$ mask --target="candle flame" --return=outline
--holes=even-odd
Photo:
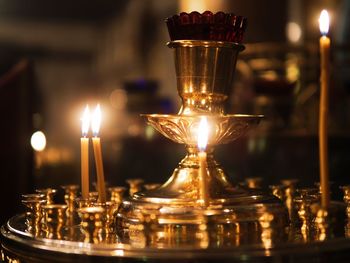
[[[92,121],[91,126],[92,124],[92,130],[95,137],[98,135],[100,129],[101,119],[101,111],[99,103],[96,107],[92,117]]]
[[[205,117],[201,117],[201,120],[199,124],[198,131],[198,147],[200,151],[204,151],[206,149],[208,141],[208,134],[209,132],[207,118]]]
[[[82,133],[83,137],[86,137],[88,133],[90,121],[90,113],[88,105],[86,105],[83,115],[81,119],[82,123]]]
[[[327,10],[322,10],[321,15],[320,13],[319,24],[320,31],[322,35],[326,35],[328,33],[329,29],[330,19]]]

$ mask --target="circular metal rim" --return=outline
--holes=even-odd
[[[19,245],[31,249],[37,250],[38,252],[71,254],[85,256],[117,257],[124,258],[132,258],[167,259],[171,258],[176,259],[204,259],[242,259],[242,257],[255,258],[277,257],[290,255],[294,256],[299,255],[301,256],[326,252],[335,252],[339,251],[350,250],[350,239],[342,238],[336,238],[322,242],[298,243],[279,243],[274,247],[266,249],[261,245],[254,244],[232,248],[213,248],[205,249],[181,248],[167,249],[145,248],[133,248],[129,245],[125,244],[93,244],[81,242],[58,240],[43,239],[35,238],[21,231],[11,228],[11,220],[15,220],[24,219],[23,215],[17,215],[9,220],[7,225],[1,226],[1,232],[2,246],[6,249],[8,243],[12,243],[9,246]]]
[[[161,118],[180,119],[180,118],[187,119],[185,118],[191,119],[203,117],[205,117],[209,119],[253,119],[260,120],[264,118],[266,116],[262,115],[257,115],[241,114],[237,114],[213,115],[208,114],[188,115],[168,114],[140,114],[141,117],[149,118],[147,117],[156,118]]]
[[[241,44],[233,42],[220,41],[200,40],[174,40],[176,41],[171,41],[167,43],[168,48],[187,47],[203,47],[224,48],[238,49],[239,52],[244,50],[245,46]]]

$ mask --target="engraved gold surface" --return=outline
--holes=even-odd
[[[201,115],[188,116],[180,115],[145,114],[143,116],[149,124],[166,137],[177,143],[184,144],[194,147],[197,146],[198,128],[201,117]],[[233,115],[209,115],[207,116],[209,132],[208,137],[208,146],[214,145],[225,144],[233,141],[241,136],[251,129],[257,126],[263,117],[262,115],[251,115],[235,114]]]

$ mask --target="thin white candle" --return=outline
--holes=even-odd
[[[81,192],[83,199],[88,199],[89,191],[89,138],[87,138],[88,130],[89,130],[90,116],[89,108],[87,105],[81,119],[82,123],[82,127],[81,148]]]
[[[330,50],[330,40],[327,36],[329,28],[329,16],[327,11],[323,10],[320,15],[319,22],[320,31],[322,35],[320,39],[320,65],[321,75],[320,79],[321,89],[320,97],[319,120],[319,145],[320,167],[320,175],[321,195],[322,207],[326,209],[329,207],[330,200],[329,183],[328,153],[328,110],[329,98],[328,100],[329,92],[330,66],[329,56]]]
[[[204,206],[208,206],[209,204],[208,182],[207,169],[207,156],[206,149],[208,141],[208,125],[207,118],[205,117],[201,117],[201,120],[198,129],[198,147],[199,153],[198,151],[199,165],[199,189],[200,203]]]
[[[100,137],[98,136],[100,128],[101,120],[101,112],[100,105],[98,104],[94,112],[91,125],[92,125],[93,137],[92,139],[94,152],[96,169],[97,177],[97,185],[99,196],[99,201],[102,202],[106,202],[106,191],[104,173],[102,155],[101,144]]]

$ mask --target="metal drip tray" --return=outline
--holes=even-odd
[[[178,262],[187,262],[200,260],[204,262],[234,262],[238,261],[251,262],[319,262],[327,258],[326,262],[347,262],[350,258],[350,240],[340,236],[335,236],[325,241],[303,241],[300,234],[292,229],[287,230],[285,235],[278,237],[274,233],[265,240],[262,231],[257,231],[255,235],[245,235],[243,231],[239,236],[222,231],[222,235],[212,236],[207,236],[207,242],[204,234],[205,228],[200,229],[194,236],[198,239],[197,243],[177,245],[174,243],[169,246],[162,246],[156,247],[143,241],[141,237],[138,242],[124,243],[114,234],[115,239],[96,244],[82,242],[83,236],[78,226],[73,226],[69,228],[65,228],[61,240],[36,237],[25,231],[26,227],[23,214],[12,218],[1,228],[2,248],[2,257],[16,258],[23,262],[40,262],[44,260],[52,262],[125,262],[145,261],[150,262],[163,262],[171,260]],[[220,243],[220,238],[230,238],[232,242]],[[240,238],[242,243],[238,243]]]

